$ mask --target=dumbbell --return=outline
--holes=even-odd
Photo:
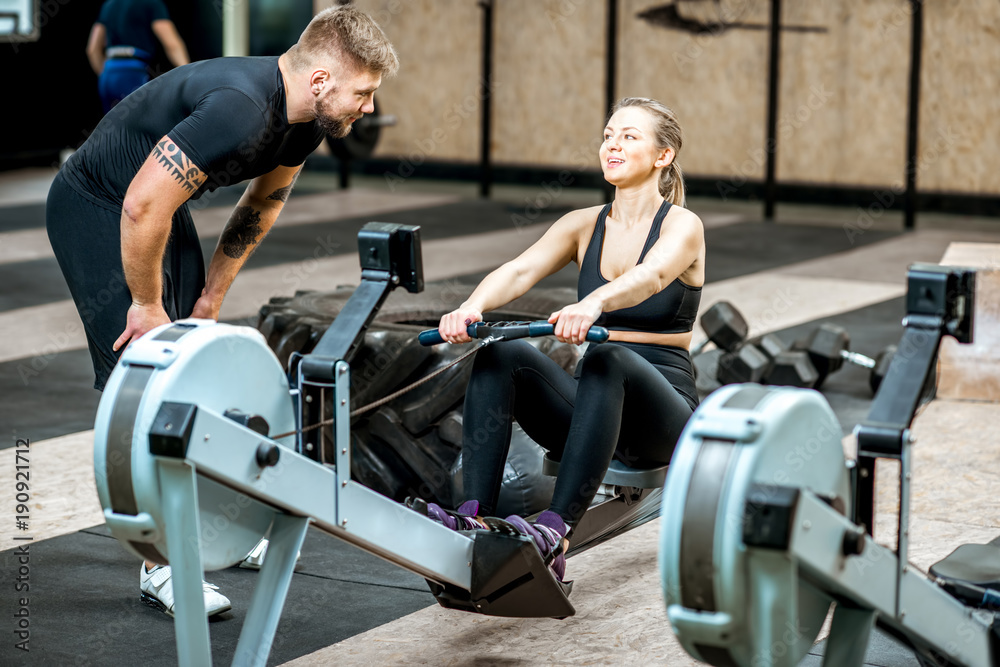
[[[805,352],[790,350],[788,345],[780,338],[772,333],[749,340],[735,351],[727,352],[719,359],[717,379],[722,384],[753,382],[767,384],[809,388],[814,386],[818,375]]]
[[[720,350],[729,351],[737,349],[747,337],[749,329],[747,322],[740,312],[730,303],[726,301],[718,301],[701,315],[699,322],[706,334],[707,338],[691,349],[690,354],[692,358],[700,354],[708,343],[712,341]]]
[[[772,359],[755,343],[758,341],[747,341],[732,350],[726,351],[719,357],[716,372],[716,380],[723,385],[737,383],[761,383],[769,368]]]
[[[744,317],[731,303],[724,301],[715,303],[700,316],[699,322],[708,337],[690,349],[690,356],[693,362],[700,356],[708,343],[714,343],[719,350],[724,351],[738,348],[748,334],[748,325]],[[699,364],[692,363],[692,368],[696,381],[699,376]],[[704,362],[702,371],[706,370]]]
[[[814,388],[819,375],[805,352],[794,350],[781,338],[773,334],[767,334],[753,341],[770,360],[770,364],[763,378],[763,384],[782,386],[790,386],[804,388]]]
[[[843,327],[830,323],[825,323],[816,328],[798,348],[806,352],[819,375],[816,388],[820,387],[828,375],[841,369],[844,363],[849,363],[869,370],[869,385],[873,392],[877,390],[885,376],[895,350],[895,346],[890,346],[884,350],[874,359],[862,354],[850,351],[850,335]]]
[[[771,367],[764,380],[765,384],[780,386],[790,386],[804,388],[815,388],[819,377],[818,373],[806,352],[798,350],[786,350],[775,357]]]

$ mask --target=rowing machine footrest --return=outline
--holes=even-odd
[[[603,483],[610,486],[641,488],[662,488],[665,482],[668,468],[666,465],[653,468],[630,468],[617,459],[613,459],[603,479]],[[548,476],[557,476],[560,462],[546,454],[543,459],[542,466],[542,473]]]
[[[494,616],[532,618],[564,618],[575,615],[575,609],[568,599],[572,584],[559,582],[545,564],[540,553],[529,538],[504,535],[485,531],[477,531],[473,548],[471,591],[448,585],[441,585],[428,580],[431,591],[442,607]]]

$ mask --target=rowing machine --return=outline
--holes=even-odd
[[[972,342],[973,272],[932,265],[916,265],[910,268],[905,332],[892,365],[874,401],[868,418],[858,429],[859,465],[849,466],[843,455],[839,423],[824,398],[813,390],[738,385],[717,391],[698,408],[679,442],[664,491],[660,565],[668,618],[683,647],[694,657],[715,665],[796,665],[812,646],[832,605],[836,605],[823,665],[862,665],[873,624],[906,641],[922,657],[939,663],[980,667],[998,664],[998,627],[990,611],[970,607],[953,592],[966,586],[964,581],[934,581],[907,564],[910,425],[918,407],[925,380],[935,364],[940,337],[950,334],[963,343]],[[896,551],[876,544],[871,535],[874,475],[856,475],[869,464],[873,472],[875,456],[900,459],[900,509]]]
[[[309,524],[425,578],[441,604],[487,615],[564,618],[575,613],[565,590],[552,575],[530,539],[483,531],[455,532],[350,479],[350,361],[372,319],[390,291],[400,284],[413,293],[423,289],[419,227],[369,222],[359,234],[362,282],[310,355],[294,356],[286,375],[258,331],[194,318],[152,329],[127,349],[110,377],[99,407],[95,425],[95,476],[106,523],[112,535],[137,557],[172,565],[178,659],[181,664],[211,664],[210,645],[201,582],[205,571],[234,566],[266,534],[270,542],[232,663],[264,666],[270,650],[299,551]],[[322,428],[325,402],[332,401],[332,427]]]

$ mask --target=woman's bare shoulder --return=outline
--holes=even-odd
[[[563,224],[567,226],[578,227],[584,227],[593,226],[604,205],[598,205],[596,206],[572,210],[563,215],[557,222],[557,224]]]
[[[670,208],[667,218],[671,223],[678,223],[682,225],[694,225],[699,228],[703,228],[703,224],[699,216],[689,209],[674,203]]]
[[[687,238],[691,243],[704,244],[705,229],[701,218],[691,210],[678,205],[673,205],[667,215],[661,228],[660,239],[667,235],[676,240]]]

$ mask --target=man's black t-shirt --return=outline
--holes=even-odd
[[[169,20],[169,14],[162,0],[107,0],[102,6],[97,23],[104,24],[107,34],[107,47],[130,46],[143,50],[151,56],[156,52],[157,43],[151,27],[152,23],[157,20]]]
[[[279,166],[298,166],[321,142],[324,134],[315,122],[289,124],[286,112],[286,97],[277,57],[228,57],[202,61],[176,68],[142,86],[110,111],[83,145],[68,161],[62,170],[71,186],[113,209],[120,209],[129,185],[156,144],[165,134],[209,177],[201,187],[191,193],[191,200],[218,188],[266,174]],[[177,149],[165,145],[167,156]],[[176,180],[184,183],[183,173]]]

